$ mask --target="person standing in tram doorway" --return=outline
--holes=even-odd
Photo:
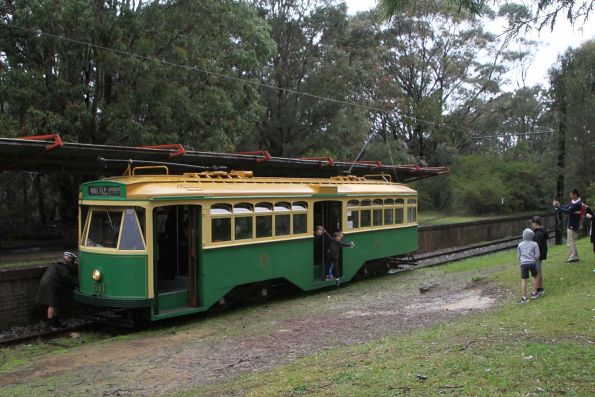
[[[63,257],[57,261],[50,264],[41,279],[36,298],[37,302],[47,306],[47,316],[46,325],[49,330],[57,330],[63,327],[58,318],[59,309],[62,304],[67,293],[71,292],[77,284],[72,275],[75,269],[75,261],[78,257],[70,252],[64,252]]]
[[[313,260],[314,266],[319,266],[322,270],[322,279],[324,279],[326,275],[323,268],[327,261],[327,252],[333,239],[323,226],[320,225],[315,228],[314,237],[314,247],[313,251],[314,255]]]
[[[339,277],[339,261],[343,246],[352,248],[356,245],[352,242],[348,242],[350,243],[343,242],[343,233],[339,232],[334,232],[334,240],[332,240],[329,248],[328,249],[328,262],[326,274],[326,279],[331,279]]]

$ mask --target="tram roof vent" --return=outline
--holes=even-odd
[[[333,176],[329,179],[336,181],[344,181],[348,182],[359,181],[365,181],[365,178],[359,177],[352,175],[342,175],[340,176]]]
[[[207,179],[236,179],[253,178],[253,171],[232,171],[228,172],[224,171],[205,171],[207,172],[193,173],[184,173],[184,176],[192,178]]]
[[[251,171],[237,170],[233,170],[229,173],[231,177],[238,178],[252,178],[253,176],[253,172]]]

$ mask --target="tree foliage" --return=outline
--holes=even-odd
[[[458,158],[453,168],[453,175],[450,182],[452,186],[454,207],[476,214],[518,212],[536,209],[544,206],[543,192],[536,180],[535,175],[537,171],[537,165],[531,161],[511,161],[505,158],[497,158],[478,155],[469,155]]]
[[[334,0],[167,1],[0,0],[0,127],[6,137],[58,132],[67,141],[122,145],[143,145],[178,142],[197,150],[234,151],[264,149],[275,155],[298,157],[325,156],[353,162],[361,152],[362,159],[453,166],[454,177],[419,184],[422,205],[447,210],[461,207],[477,213],[536,208],[553,192],[557,136],[549,132],[561,122],[567,127],[567,148],[576,159],[568,163],[569,182],[586,188],[589,177],[578,177],[584,169],[592,169],[592,146],[581,144],[592,141],[592,92],[585,82],[592,78],[592,50],[570,51],[552,72],[553,91],[549,94],[541,87],[527,87],[522,78],[514,92],[503,92],[504,73],[512,67],[526,69],[534,43],[524,40],[518,49],[502,49],[499,39],[485,31],[475,14],[489,12],[484,1],[402,1],[388,24],[373,11],[350,16],[344,4]],[[3,184],[0,214],[14,214],[23,202],[12,198],[22,197],[39,223],[62,217],[75,207],[77,180],[25,175]],[[536,10],[508,3],[499,11],[512,25],[527,20]],[[39,189],[67,201],[40,199]]]
[[[149,2],[72,0],[60,2],[22,0],[1,3],[0,14],[3,25],[0,29],[0,45],[2,56],[0,99],[2,115],[0,127],[9,135],[24,135],[36,131],[60,132],[65,139],[83,142],[139,145],[175,141],[206,149],[229,150],[248,132],[252,130],[262,111],[255,86],[220,76],[227,75],[237,79],[254,80],[258,71],[273,49],[267,26],[247,4],[230,1],[179,1]]]
[[[252,2],[258,9],[260,15],[271,25],[271,36],[276,44],[276,52],[261,73],[262,86],[260,93],[266,112],[252,135],[247,137],[245,145],[257,145],[268,150],[275,155],[293,156],[302,155],[334,155],[342,159],[355,151],[367,129],[365,117],[355,109],[346,107],[344,103],[350,93],[357,89],[354,83],[355,69],[351,63],[348,48],[350,37],[350,26],[345,5],[333,5],[331,1],[291,0],[257,0]]]
[[[523,29],[535,27],[539,30],[548,27],[553,30],[560,16],[565,16],[573,26],[577,24],[582,25],[586,24],[595,7],[595,3],[590,0],[538,0],[531,2],[532,12],[528,13],[524,12],[517,14],[517,18],[512,21],[510,32],[516,35]],[[489,5],[498,3],[494,0],[378,0],[378,9],[385,20],[389,20],[399,13],[406,9],[415,9],[420,5],[431,3],[442,7],[448,10],[477,16],[481,16],[490,13]],[[514,4],[504,5],[519,10],[526,7]]]
[[[552,108],[555,112],[560,141],[559,150],[565,161],[558,163],[559,167],[558,171],[563,177],[564,184],[558,188],[558,196],[562,195],[564,191],[576,187],[580,190],[585,191],[594,178],[592,171],[595,166],[595,158],[593,154],[595,147],[594,127],[595,121],[595,40],[590,40],[577,49],[569,49],[564,55],[560,57],[557,63],[550,71]]]

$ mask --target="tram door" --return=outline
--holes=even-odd
[[[180,307],[189,306],[196,307],[200,305],[198,290],[200,235],[200,222],[201,206],[176,205],[155,208],[153,216],[154,232],[154,280],[158,311]]]
[[[342,203],[339,201],[319,201],[314,204],[314,227],[323,226],[332,237],[336,231],[342,231]],[[318,279],[323,279],[325,275],[324,272],[325,263],[327,263],[328,240],[324,237],[320,238],[315,237],[313,252],[314,277]],[[342,258],[340,258],[338,272],[340,277],[342,274]]]

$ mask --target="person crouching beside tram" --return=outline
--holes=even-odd
[[[66,294],[74,289],[76,283],[72,275],[74,268],[74,263],[77,258],[76,255],[70,252],[64,252],[63,257],[57,261],[50,264],[41,279],[37,293],[36,300],[40,303],[47,306],[47,318],[46,325],[49,330],[57,330],[63,326],[59,321],[58,316],[58,310],[64,299]]]
[[[339,276],[338,272],[339,260],[343,247],[354,247],[355,244],[352,242],[347,243],[342,241],[343,239],[343,233],[339,232],[334,232],[334,239],[332,240],[328,249],[328,259],[326,275],[326,279],[338,278]]]

